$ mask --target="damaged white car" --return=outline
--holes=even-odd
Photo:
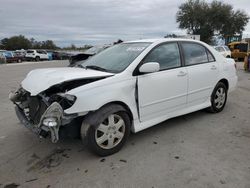
[[[84,62],[77,67],[38,69],[30,72],[22,82],[20,88],[10,94],[9,98],[16,105],[15,109],[18,117],[25,126],[41,137],[51,137],[52,142],[56,142],[64,135],[80,135],[82,139],[92,151],[101,156],[110,155],[120,150],[128,138],[130,132],[137,132],[157,124],[170,118],[178,116],[206,108],[213,113],[222,111],[226,103],[228,93],[236,88],[237,78],[234,60],[224,58],[207,44],[197,41],[182,39],[155,39],[153,40],[142,40],[122,43],[109,48]]]

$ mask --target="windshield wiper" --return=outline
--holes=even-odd
[[[75,67],[86,68],[81,64],[76,64]]]
[[[98,66],[93,65],[89,65],[84,67],[87,69],[90,69],[102,71],[106,72],[110,72],[106,69]]]

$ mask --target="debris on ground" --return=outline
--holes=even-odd
[[[104,158],[99,161],[101,162],[105,162],[105,158]]]
[[[33,178],[35,179],[26,180],[26,182],[32,182],[37,180],[37,178]]]
[[[3,187],[5,188],[16,188],[20,186],[21,185],[14,183],[10,183],[12,184],[8,184]]]
[[[127,163],[127,160],[123,159],[120,159],[120,163],[121,162]]]
[[[176,159],[177,159],[181,158],[178,156],[173,157]]]
[[[158,144],[155,140],[153,143],[154,144]]]

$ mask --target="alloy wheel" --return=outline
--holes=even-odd
[[[125,134],[125,123],[121,116],[120,116],[116,114],[111,114],[99,125],[95,132],[95,139],[98,146],[104,149],[111,149],[118,145],[122,140]]]
[[[215,99],[214,101],[216,108],[220,109],[221,108],[222,108],[225,102],[226,98],[226,92],[224,88],[220,87],[220,89],[219,87],[215,94]]]

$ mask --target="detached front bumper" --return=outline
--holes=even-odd
[[[59,103],[55,102],[54,101],[47,109],[42,116],[40,120],[39,124],[35,125],[30,122],[24,112],[23,109],[16,105],[15,109],[17,116],[22,124],[27,128],[37,135],[41,137],[45,137],[48,135],[50,135],[52,143],[56,143],[59,139],[59,130],[61,126],[68,124],[75,118],[78,116],[76,115],[68,115],[66,116],[63,112],[63,110]]]

